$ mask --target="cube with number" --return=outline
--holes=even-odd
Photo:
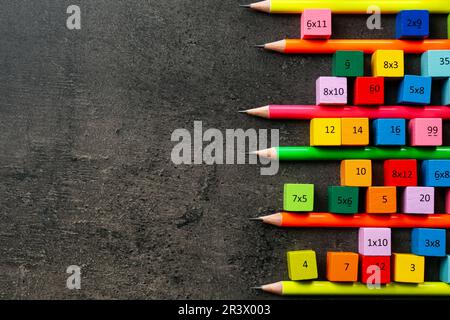
[[[424,104],[430,104],[431,98],[431,94],[432,78],[430,77],[411,75],[406,75],[400,84],[400,88],[398,98],[398,103],[403,104],[415,104],[419,105]]]
[[[299,251],[291,251],[287,253],[288,271],[289,279],[293,281],[304,280],[309,280],[316,279],[318,276],[317,266],[316,253],[312,250],[301,250]]]
[[[342,160],[340,167],[340,178],[342,186],[346,186],[367,187],[372,185],[372,164],[371,160]]]
[[[417,228],[413,228],[411,235],[411,252],[414,254],[424,256],[437,256],[444,257],[446,254],[446,229]]]
[[[390,283],[391,279],[391,267],[390,263],[391,257],[389,256],[368,256],[360,255],[360,264],[361,282],[365,284],[385,284]]]
[[[384,77],[357,77],[355,81],[354,90],[354,105],[383,105],[385,100],[384,81]]]
[[[347,78],[343,77],[319,77],[316,81],[316,105],[347,105]]]
[[[363,51],[343,51],[337,50],[333,56],[332,61],[332,76],[349,77],[356,77],[364,75],[364,55]]]
[[[367,256],[391,256],[391,228],[360,228],[358,238],[359,236],[358,248],[360,254]]]
[[[417,186],[417,159],[394,159],[390,160],[384,160],[384,186]]]
[[[429,50],[422,54],[421,59],[421,75],[431,77],[450,77],[450,50]]]
[[[378,146],[402,146],[406,144],[406,119],[377,119],[373,121],[374,137],[374,144]]]
[[[366,194],[366,212],[369,213],[379,214],[396,213],[397,211],[396,191],[396,187],[392,186],[384,187],[368,187]]]
[[[403,192],[402,209],[403,213],[414,214],[434,214],[435,192],[434,187],[406,187]]]
[[[327,9],[305,9],[301,16],[301,39],[327,39],[331,37],[332,31],[332,15],[331,10]]]
[[[327,280],[335,282],[356,282],[358,279],[358,263],[359,257],[357,253],[349,252],[327,252]]]
[[[404,77],[404,54],[403,50],[376,50],[372,57],[371,63],[372,67],[372,75],[376,77]]]
[[[342,144],[341,137],[342,133],[341,126],[341,118],[313,118],[310,123],[310,146],[338,146]]]
[[[424,160],[422,163],[422,182],[424,186],[437,187],[450,187],[450,160]]]
[[[364,146],[369,144],[369,118],[341,118],[342,141],[342,145],[349,146]]]
[[[425,260],[423,256],[413,255],[415,254],[398,253],[394,253],[392,258],[393,270],[393,281],[397,282],[412,283],[423,283],[424,281]]]
[[[440,281],[447,283],[450,283],[450,255],[446,255],[441,261],[440,268]]]
[[[443,122],[441,118],[416,118],[409,121],[410,144],[413,146],[441,146],[443,142],[443,135],[442,130]]]
[[[359,191],[359,187],[334,186],[328,186],[328,208],[329,212],[333,213],[346,214],[354,214],[358,212]]]
[[[429,12],[426,10],[402,10],[397,14],[396,19],[396,39],[415,38],[427,38],[429,35]]]
[[[313,211],[314,203],[314,184],[284,184],[284,195],[283,208],[285,211],[300,212]]]

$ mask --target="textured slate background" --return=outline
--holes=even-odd
[[[171,134],[175,128],[192,128],[194,120],[202,120],[205,128],[280,128],[282,144],[308,144],[307,122],[274,122],[238,115],[237,110],[272,103],[314,103],[315,77],[330,74],[330,56],[284,56],[256,50],[252,45],[299,35],[299,16],[271,16],[240,9],[237,1],[201,0],[180,0],[76,1],[82,11],[82,31],[70,31],[65,28],[66,8],[73,2],[40,0],[5,2],[0,14],[0,299],[57,298],[136,298],[140,299],[161,298],[274,298],[251,290],[250,286],[287,278],[285,251],[312,247],[318,251],[320,275],[324,275],[326,250],[357,250],[356,230],[284,230],[249,222],[247,218],[281,209],[283,184],[287,182],[317,183],[317,209],[325,210],[326,186],[338,183],[338,163],[283,163],[278,176],[262,177],[258,165],[198,166],[175,166],[170,162]],[[394,33],[392,16],[383,18],[384,30],[370,31],[365,27],[365,16],[339,16],[334,19],[334,37],[363,38],[391,37]],[[82,290],[72,291],[65,289],[67,265],[82,266]],[[409,251],[409,231],[394,231],[393,242],[395,251]],[[433,16],[433,37],[445,37],[445,16]],[[436,279],[437,260],[427,258],[427,279]],[[419,73],[418,57],[408,57],[407,73]],[[392,103],[397,82],[392,82],[389,99]]]

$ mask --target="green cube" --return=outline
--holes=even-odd
[[[329,212],[333,213],[348,214],[353,214],[358,213],[359,187],[334,186],[330,186],[328,189],[328,204]]]
[[[283,208],[285,211],[300,212],[313,211],[314,205],[314,184],[284,184],[284,199]]]
[[[363,51],[336,51],[332,59],[332,76],[354,77],[364,76],[364,55]]]

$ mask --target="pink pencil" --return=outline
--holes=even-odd
[[[378,118],[403,118],[407,119],[420,118],[435,118],[450,119],[450,107],[446,106],[429,106],[423,107],[401,106],[387,106],[371,107],[349,106],[328,106],[306,105],[270,105],[253,109],[241,111],[250,115],[271,119],[301,119],[324,118],[332,118],[355,117],[375,119]]]

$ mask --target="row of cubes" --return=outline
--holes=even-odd
[[[369,118],[313,118],[310,123],[310,146],[364,146],[369,145],[370,141],[369,122]],[[443,122],[441,118],[417,118],[410,120],[408,124],[409,138],[409,144],[412,146],[441,146],[443,143]],[[373,133],[372,138],[374,145],[379,146],[403,146],[407,144],[406,119],[399,119],[391,118],[389,119],[377,119],[372,122]]]

